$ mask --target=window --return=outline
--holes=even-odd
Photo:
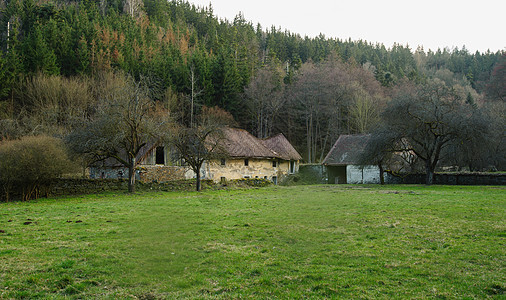
[[[244,165],[247,166],[249,166],[249,159],[245,159],[244,161]]]
[[[295,161],[290,161],[289,172],[290,173],[294,173],[295,171]]]
[[[273,168],[274,167],[277,167],[277,162],[275,159],[272,163]]]
[[[164,165],[165,163],[165,154],[164,147],[156,147],[155,160],[155,164],[160,165]]]
[[[263,176],[265,177],[263,178],[267,180],[269,178],[267,176]]]
[[[221,159],[221,165],[224,166],[226,165],[226,159]]]
[[[251,177],[249,176],[244,176],[245,179],[249,179]]]

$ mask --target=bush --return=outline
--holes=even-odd
[[[38,136],[34,137],[24,137],[18,140],[4,141],[0,143],[0,179],[4,192],[3,197],[7,202],[11,197],[11,193],[16,193],[21,195],[24,201],[39,197],[44,190],[47,191],[51,181],[74,169],[72,163],[69,159],[62,141],[56,138],[45,136]]]
[[[231,180],[231,183],[239,185],[239,186],[244,185],[254,187],[264,187],[268,186],[272,184],[272,181],[266,179],[260,178],[245,178],[241,179]]]

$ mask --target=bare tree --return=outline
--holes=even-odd
[[[14,92],[18,103],[21,104],[20,114],[23,125],[29,130],[39,133],[54,134],[61,135],[65,134],[77,123],[89,118],[93,112],[96,105],[96,101],[91,92],[93,84],[89,79],[81,77],[66,78],[39,73],[31,77],[24,79]]]
[[[288,93],[291,108],[296,111],[295,115],[299,117],[301,123],[305,124],[305,133],[307,162],[311,163],[317,161],[318,157],[322,160],[324,154],[332,142],[341,133],[350,131],[349,124],[347,124],[346,117],[349,104],[353,98],[352,79],[346,65],[336,60],[330,59],[322,63],[316,64],[310,62],[303,65],[295,82],[291,87]]]
[[[445,153],[446,149],[453,141],[464,141],[471,136],[479,136],[487,133],[487,128],[474,121],[475,107],[465,104],[463,99],[459,98],[453,90],[445,85],[442,81],[437,79],[416,87],[409,85],[402,88],[388,105],[382,116],[383,128],[389,138],[389,143],[386,143],[389,151],[399,152],[404,151],[413,153],[424,162],[426,175],[426,184],[432,184],[435,169]]]
[[[201,191],[201,168],[204,162],[214,159],[222,158],[226,156],[222,146],[223,134],[221,128],[226,125],[230,125],[235,123],[230,113],[216,107],[212,108],[204,107],[200,119],[198,126],[190,127],[183,127],[181,126],[173,131],[169,141],[178,151],[179,155],[190,167],[196,175],[196,190]]]
[[[201,191],[201,168],[204,162],[217,157],[217,149],[219,145],[218,140],[216,137],[219,133],[219,128],[213,126],[211,127],[205,127],[200,126],[196,127],[181,127],[174,131],[171,142],[177,149],[180,156],[190,167],[196,175],[196,190]]]
[[[369,132],[373,125],[377,124],[379,120],[379,111],[378,107],[377,100],[362,88],[358,85],[355,89],[352,102],[349,108],[349,114],[351,126],[352,130],[357,133],[365,133]]]
[[[136,82],[130,77],[119,78],[117,86],[109,92],[101,95],[102,100],[95,118],[86,125],[75,130],[67,137],[67,141],[74,153],[86,154],[94,161],[101,161],[111,158],[128,168],[128,189],[131,193],[135,192],[135,169],[138,164],[137,157],[145,145],[151,141],[156,142],[161,131],[157,130],[157,126],[163,125],[158,122],[154,122],[151,114],[153,110],[153,103],[147,96],[146,87],[140,82]]]
[[[143,7],[144,9],[143,1],[137,0],[125,0],[124,3],[123,8],[123,12],[127,14],[133,18],[138,18],[143,15]]]
[[[267,67],[260,69],[245,90],[245,97],[246,105],[252,117],[256,135],[259,138],[265,138],[271,135],[273,130],[275,119],[287,100],[283,95],[284,91],[284,84],[282,79],[281,72],[274,67],[267,66]]]

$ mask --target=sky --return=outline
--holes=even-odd
[[[461,49],[464,45],[470,52],[481,51],[479,52],[506,50],[506,0],[426,0],[422,1],[402,0],[253,0],[188,0],[189,2],[201,7],[212,5],[215,16],[232,21],[238,13],[242,12],[246,20],[255,24],[260,23],[264,29],[274,26],[304,36],[314,37],[322,33],[328,38],[363,40],[374,43],[382,43],[389,49],[394,43],[409,45],[412,50],[416,50],[419,45],[423,46],[425,51],[457,47]]]

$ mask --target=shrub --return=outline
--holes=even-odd
[[[264,187],[268,186],[272,184],[272,181],[266,179],[260,178],[245,178],[241,179],[231,180],[231,182],[240,185],[244,185],[254,187]]]
[[[24,137],[18,140],[4,141],[0,143],[0,181],[3,187],[5,200],[8,201],[12,192],[19,193],[25,201],[39,197],[44,188],[47,190],[52,180],[58,178],[63,174],[73,170],[73,164],[69,159],[62,141],[56,138],[45,136],[36,136],[32,137]]]

